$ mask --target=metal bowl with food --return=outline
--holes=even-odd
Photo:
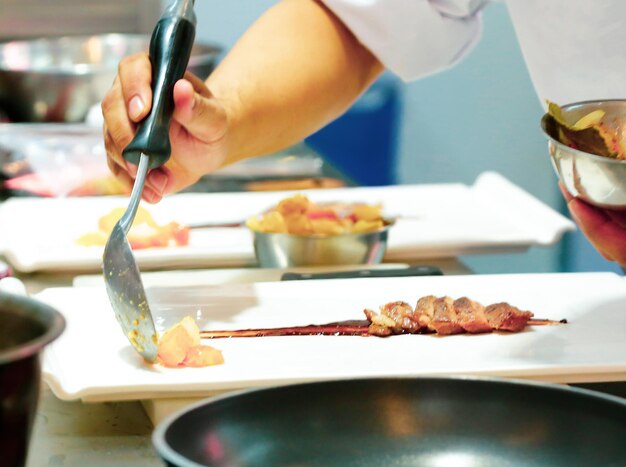
[[[130,34],[103,34],[90,36],[51,37],[28,40],[17,40],[0,43],[0,108],[13,122],[82,122],[92,107],[100,102],[113,82],[121,59],[134,53],[149,50],[150,35]],[[195,43],[189,62],[189,70],[202,78],[207,77],[216,65],[221,48],[213,44]]]
[[[490,378],[450,377],[409,377],[326,381],[248,391],[207,400],[175,414],[157,426],[152,440],[158,452],[168,465],[177,467],[204,466],[549,466],[622,466],[626,460],[626,399],[566,386]]]
[[[612,209],[626,209],[626,162],[624,150],[626,141],[626,100],[602,100],[573,103],[555,109],[559,118],[555,119],[553,110],[545,114],[541,121],[541,127],[548,140],[549,153],[556,173],[568,192],[598,207]]]
[[[377,264],[382,261],[387,245],[388,233],[394,222],[389,221],[383,228],[370,232],[345,234],[334,236],[303,236],[280,233],[266,233],[253,231],[255,255],[261,267],[270,268],[280,268],[308,266]]]
[[[377,264],[383,260],[390,229],[395,222],[382,216],[381,207],[364,203],[315,203],[302,195],[295,195],[282,200],[273,208],[259,216],[248,219],[246,225],[253,233],[255,254],[260,266],[270,268],[281,268],[307,266]]]

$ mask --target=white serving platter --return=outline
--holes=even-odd
[[[401,216],[390,231],[385,262],[407,262],[430,258],[448,258],[461,255],[523,251],[534,245],[547,246],[556,243],[565,232],[576,228],[571,221],[498,174],[488,172],[479,176],[473,185],[449,184],[404,185],[383,187],[349,188],[303,191],[314,201],[358,201],[382,204],[387,216]],[[128,200],[122,197],[100,197],[96,198],[14,198],[0,204],[0,251],[17,270],[25,272],[43,270],[100,271],[103,247],[85,247],[77,244],[75,240],[85,233],[95,231],[98,219],[116,207],[125,207]],[[251,233],[244,227],[191,230],[189,246],[139,250],[135,252],[141,269],[185,267],[244,267],[256,264]],[[216,223],[240,221],[261,212],[293,192],[179,194],[167,197],[159,204],[147,207],[159,222],[176,221],[183,224]]]
[[[63,335],[45,350],[43,362],[44,380],[60,399],[87,401],[189,399],[241,389],[327,379],[384,376],[444,375],[483,375],[567,383],[626,381],[626,283],[624,277],[611,273],[571,273],[567,274],[528,274],[351,279],[254,283],[223,286],[155,287],[147,290],[158,329],[162,331],[186,315],[192,315],[203,329],[225,329],[288,326],[362,318],[362,310],[397,300],[413,302],[425,294],[467,296],[486,304],[503,301],[534,312],[536,317],[556,320],[567,319],[567,324],[529,327],[522,333],[447,336],[407,335],[386,338],[333,336],[271,337],[215,340],[207,342],[223,352],[225,363],[216,367],[172,369],[146,364],[134,351],[119,328],[103,287],[64,288],[48,289],[36,296],[60,310],[67,319],[67,329]]]

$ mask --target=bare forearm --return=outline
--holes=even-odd
[[[283,0],[263,15],[243,36],[206,82],[212,94],[223,102],[230,120],[227,147],[226,163],[279,150],[304,138],[344,112],[378,75],[383,67],[370,52],[360,44],[338,19],[319,2],[312,0]]]

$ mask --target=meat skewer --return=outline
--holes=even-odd
[[[403,334],[428,334],[447,335],[463,333],[483,333],[495,331],[518,332],[522,330],[528,325],[541,325],[564,324],[566,320],[556,321],[544,319],[533,319],[533,313],[521,310],[507,303],[496,303],[486,307],[466,297],[455,300],[450,297],[425,296],[419,299],[415,308],[403,301],[391,302],[381,306],[378,313],[368,309],[363,310],[367,320],[354,320],[315,325],[274,328],[234,330],[201,331],[201,338],[210,339],[216,338],[309,335],[330,335],[375,336],[382,337]]]

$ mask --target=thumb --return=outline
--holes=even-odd
[[[195,91],[192,84],[187,80],[181,79],[174,86],[174,95],[175,109],[173,117],[190,135],[204,143],[209,144],[219,140],[226,133],[226,112],[217,99],[210,97],[205,97]]]

